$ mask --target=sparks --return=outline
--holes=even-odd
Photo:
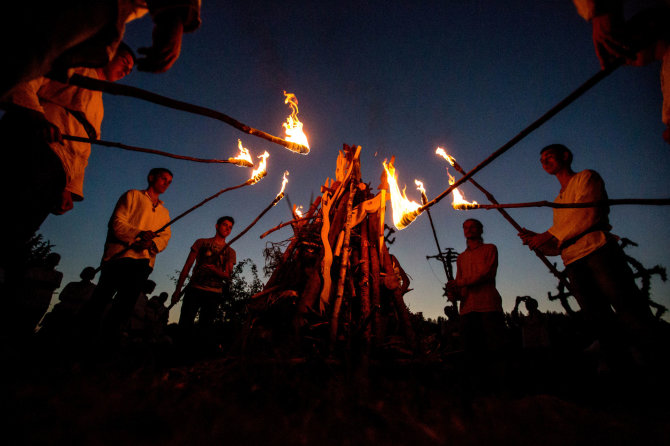
[[[285,104],[289,105],[291,109],[291,114],[283,125],[286,135],[286,140],[292,142],[305,146],[309,149],[309,146],[307,138],[303,131],[303,123],[298,120],[298,101],[296,97],[293,93],[287,93],[284,90],[285,100]]]
[[[388,164],[384,160],[383,165],[385,170],[391,196],[391,200],[393,213],[393,221],[397,229],[402,230],[414,221],[420,213],[420,204],[410,200],[406,196],[404,190],[401,192],[398,186],[396,174],[392,159]]]

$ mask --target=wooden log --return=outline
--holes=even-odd
[[[351,216],[353,205],[353,201],[355,193],[355,182],[352,177],[349,181],[349,196],[347,200],[346,211],[346,221],[344,229],[345,233],[340,265],[338,281],[336,290],[336,294],[331,317],[330,334],[330,344],[332,350],[336,343],[339,326],[339,315],[343,298],[345,281],[349,265],[350,248],[349,246],[351,231]]]
[[[369,255],[370,246],[368,234],[368,222],[366,217],[360,226],[360,263],[359,282],[360,304],[360,323],[363,324],[367,321],[370,315],[370,253]],[[367,323],[363,330],[363,338],[366,345],[369,343],[371,330]]]
[[[378,344],[383,340],[383,329],[380,312],[381,306],[380,288],[381,276],[379,254],[381,249],[379,244],[379,238],[374,235],[378,230],[378,218],[373,215],[368,218],[368,234],[370,243],[369,247],[370,275],[370,300],[371,310],[374,314],[372,321],[373,343]]]

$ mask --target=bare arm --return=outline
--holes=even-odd
[[[180,274],[174,293],[173,292],[171,303],[174,304],[179,300],[184,282],[188,276],[191,269],[195,261],[197,254],[194,250],[191,250],[183,267]]]

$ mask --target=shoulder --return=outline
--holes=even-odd
[[[130,189],[132,190],[127,190],[121,197],[135,198],[136,197],[141,196],[143,195],[143,191],[142,191],[135,189]]]
[[[497,246],[494,244],[490,243],[486,243],[482,245],[482,249],[483,248],[489,251],[493,251],[497,252]]]
[[[199,238],[198,240],[197,238],[193,244],[193,247],[200,247],[200,246],[208,244],[210,241],[211,243],[211,239],[207,238]]]
[[[575,174],[574,179],[579,182],[593,182],[591,181],[603,182],[602,178],[596,170],[586,169]]]

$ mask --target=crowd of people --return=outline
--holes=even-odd
[[[102,1],[69,0],[65,2],[18,2],[7,6],[11,23],[0,28],[0,55],[13,63],[1,71],[0,101],[5,112],[0,122],[0,140],[6,149],[1,174],[7,209],[22,209],[16,217],[3,219],[0,228],[0,266],[3,272],[2,298],[12,307],[12,327],[23,333],[32,333],[42,317],[55,290],[61,286],[62,274],[57,271],[58,254],[49,255],[42,266],[27,269],[15,260],[49,214],[63,214],[84,198],[84,174],[91,148],[89,143],[74,141],[67,136],[99,139],[103,113],[102,93],[68,84],[67,77],[76,74],[111,82],[120,80],[134,68],[151,72],[167,71],[179,57],[183,33],[196,30],[200,23],[200,0]],[[59,302],[43,322],[45,331],[55,332],[58,325],[72,329],[82,338],[115,345],[122,334],[139,333],[150,338],[163,336],[168,314],[166,293],[151,297],[150,277],[157,255],[166,248],[171,235],[169,212],[160,197],[169,187],[174,176],[167,168],[154,168],[147,175],[147,189],[126,191],[119,199],[110,217],[98,283],[93,285],[96,270],[89,266],[81,272],[81,281],[68,284],[60,293]],[[546,255],[561,255],[572,291],[601,348],[608,368],[629,361],[642,365],[652,362],[656,351],[653,317],[645,300],[641,295],[615,236],[611,232],[606,205],[586,208],[555,209],[553,226],[542,233],[525,229],[518,235],[527,247]],[[483,242],[484,225],[470,218],[463,225],[467,248],[457,259],[457,277],[446,285],[448,298],[459,303],[463,344],[472,370],[481,371],[498,360],[504,320],[501,297],[495,286],[498,257],[496,245]],[[626,21],[619,1],[574,0],[579,14],[592,24],[596,53],[604,69],[622,60],[629,65],[641,65],[662,58],[663,121],[667,126],[663,137],[670,143],[670,44],[667,6],[646,10]],[[194,241],[169,302],[173,307],[184,295],[179,323],[185,334],[192,331],[197,316],[201,328],[212,327],[218,302],[226,292],[237,253],[225,243],[235,220],[227,215],[216,220],[214,237]],[[540,158],[542,168],[557,179],[561,187],[556,203],[594,202],[608,199],[602,178],[594,170],[572,171],[572,151],[559,143],[542,148]],[[141,59],[122,40],[126,23],[150,13],[154,25],[152,47],[140,49]],[[518,319],[526,330],[537,329],[538,302],[530,298],[525,301],[530,315]]]

